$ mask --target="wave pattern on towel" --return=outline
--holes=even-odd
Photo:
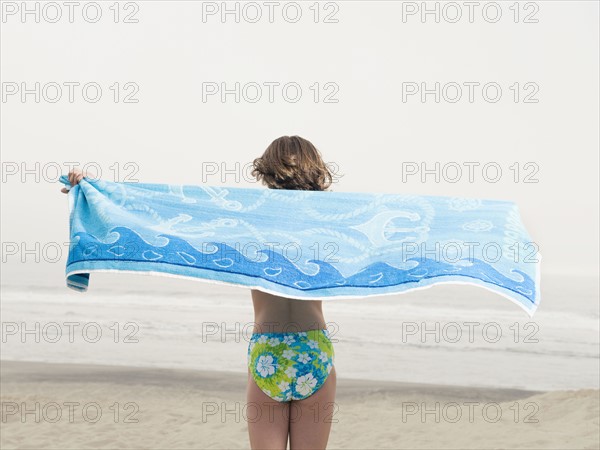
[[[492,290],[510,299],[532,316],[539,303],[539,267],[541,256],[522,224],[517,205],[508,201],[379,193],[278,190],[251,188],[114,182],[84,178],[69,191],[71,246],[67,263],[67,286],[80,291],[87,291],[90,273],[96,271],[136,272],[185,277],[252,288],[291,298],[323,300],[393,294],[446,282],[475,284]],[[60,180],[69,187],[68,179],[63,175]]]

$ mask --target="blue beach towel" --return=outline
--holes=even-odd
[[[374,296],[406,292],[442,283],[472,284],[489,289],[511,300],[532,316],[540,302],[540,267],[541,255],[522,224],[518,208],[514,202],[468,198],[377,193],[282,190],[254,188],[114,182],[86,177],[72,189],[65,175],[59,179],[69,188],[70,246],[66,270],[67,286],[80,291],[87,291],[90,272],[130,272],[191,278],[210,282],[251,288],[289,298],[323,300]]]

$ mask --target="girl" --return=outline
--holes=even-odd
[[[274,295],[252,289],[251,293],[255,315],[253,332],[248,346],[247,359],[248,366],[247,405],[248,428],[251,447],[255,449],[286,449],[289,439],[290,449],[325,449],[329,438],[332,417],[335,411],[336,375],[334,365],[334,352],[322,311],[322,302],[315,300],[298,300]],[[332,183],[332,176],[314,145],[299,136],[283,136],[272,142],[261,157],[254,159],[252,174],[270,189],[316,190],[325,191]],[[78,170],[72,170],[68,176],[71,186],[75,185],[88,175]],[[62,192],[67,193],[67,189],[63,187]]]
[[[247,395],[248,427],[252,449],[286,449],[289,435],[290,449],[325,449],[328,440],[335,404],[336,376],[333,361],[334,354],[322,310],[322,301],[289,299],[251,289],[255,316],[255,324],[248,350],[248,378]],[[254,160],[252,175],[272,189],[325,190],[332,184],[332,175],[327,168],[318,151],[310,142],[298,136],[283,136],[272,142],[261,157]],[[256,417],[250,417],[256,408]]]

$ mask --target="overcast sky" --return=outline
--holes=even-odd
[[[108,3],[103,4],[102,17],[94,24],[94,11],[76,11],[70,24],[66,7],[55,24],[56,11],[40,11],[40,23],[5,10],[1,46],[3,92],[1,122],[2,170],[2,241],[32,248],[67,241],[67,196],[59,192],[56,167],[67,173],[67,162],[95,163],[106,179],[166,183],[230,185],[260,187],[242,173],[209,175],[215,167],[244,167],[262,152],[278,136],[298,134],[312,141],[341,176],[333,190],[460,196],[512,200],[518,203],[525,225],[543,254],[542,275],[561,274],[598,275],[598,2],[535,2],[538,8],[520,9],[518,18],[504,1],[498,21],[493,10],[473,10],[473,24],[463,3],[461,19],[454,23],[457,11],[440,9],[440,24],[429,14],[422,18],[409,2],[342,2],[321,6],[317,18],[310,2],[301,4],[302,17],[294,24],[296,10],[276,8],[270,24],[266,6],[255,24],[256,10],[240,10],[240,21],[203,11],[201,2],[179,2],[177,9],[164,2],[140,2],[137,9],[121,10],[116,24]],[[66,248],[58,262],[20,263],[23,246],[18,255],[3,255],[2,283],[44,281],[63,286]],[[430,173],[423,182],[420,172],[410,176],[408,170],[434,168],[440,163],[438,183]],[[39,103],[33,94],[21,95],[23,88],[34,90],[39,81]],[[40,170],[23,177],[22,168],[35,169],[38,162]],[[238,102],[235,97],[235,82],[240,83]],[[233,92],[220,98],[223,87]],[[103,95],[94,103],[98,86]],[[422,88],[433,90],[422,99]],[[435,102],[436,82],[440,98]],[[469,181],[469,165],[475,169]]]

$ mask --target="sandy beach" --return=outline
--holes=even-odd
[[[548,280],[544,306],[533,321],[525,320],[492,294],[454,286],[441,286],[400,298],[375,298],[365,302],[340,302],[325,305],[336,331],[337,398],[330,416],[315,419],[333,421],[328,449],[599,449],[599,422],[597,285]],[[0,445],[3,449],[176,449],[249,448],[247,424],[256,417],[257,409],[245,403],[247,344],[241,329],[253,317],[247,293],[226,289],[206,295],[161,279],[130,279],[130,290],[104,291],[98,276],[98,287],[83,298],[63,288],[4,287],[1,312],[6,331],[2,345],[1,384],[2,415]],[[463,338],[401,333],[405,324],[425,330],[442,329],[453,324],[463,331]],[[471,341],[465,324],[474,322],[502,331],[500,341],[477,332]],[[569,303],[564,302],[566,286],[574,286]],[[135,287],[133,281],[146,283],[146,292]],[[66,323],[77,324],[76,332],[69,334]]]
[[[47,448],[66,449],[136,448],[163,449],[248,448],[247,421],[255,417],[245,402],[245,376],[237,373],[74,364],[56,364],[2,361],[2,430],[0,444],[3,449]],[[599,447],[599,391],[591,389],[548,392],[410,384],[379,381],[375,383],[338,377],[336,408],[329,419],[334,421],[328,449],[369,448],[443,449],[460,448],[494,449],[498,448],[595,449]]]

